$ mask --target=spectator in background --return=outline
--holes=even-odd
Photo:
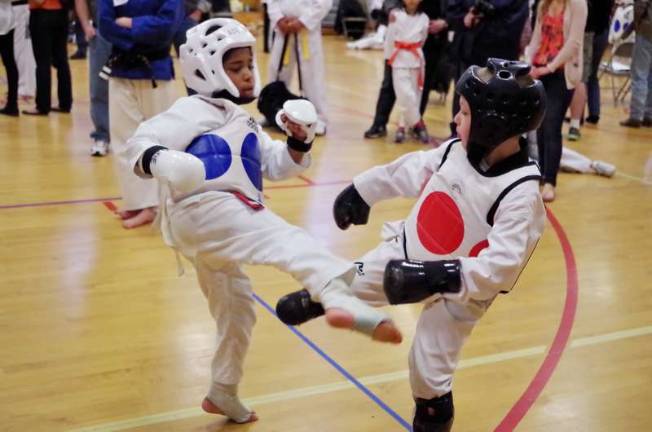
[[[447,58],[445,54],[447,43],[447,31],[448,25],[444,18],[446,13],[446,0],[438,0],[434,1],[424,1],[422,5],[423,11],[429,18],[428,36],[423,47],[425,62],[425,68],[423,88],[419,109],[422,117],[427,106],[430,91],[439,85],[443,85],[442,81],[447,81],[439,77],[448,74]],[[387,135],[386,126],[396,98],[393,87],[391,67],[387,63],[388,55],[386,51],[384,61],[384,73],[377,101],[373,122],[370,128],[364,133],[364,137],[369,139],[383,137]],[[378,17],[381,25],[387,24],[387,14],[393,9],[401,5],[401,0],[384,0],[383,5],[383,14]]]
[[[170,49],[173,37],[184,17],[182,0],[144,0],[123,2],[117,7],[114,0],[100,0],[98,4],[99,10],[99,31],[113,46],[112,54],[108,64],[110,70],[109,95],[110,134],[115,155],[114,159],[122,193],[123,205],[119,214],[124,228],[132,228],[150,223],[155,219],[158,202],[157,183],[137,177],[128,158],[128,140],[140,123],[169,108],[178,96],[174,86],[174,73]]]
[[[68,13],[61,0],[29,0],[30,14],[29,30],[32,37],[32,45],[36,66],[36,108],[24,110],[23,114],[46,116],[51,111],[66,113],[71,111],[73,99],[71,77],[67,53],[68,21]],[[51,69],[53,65],[57,71],[57,83],[58,107],[51,107]]]
[[[75,38],[75,42],[77,46],[77,50],[70,56],[70,60],[86,59],[87,55],[88,45],[88,41],[85,35],[84,29],[80,21],[80,19],[77,13],[73,17],[73,25]]]
[[[631,72],[632,89],[629,118],[620,122],[621,126],[633,128],[643,127],[652,127],[652,0],[635,0],[634,7],[634,23],[636,34],[636,38],[632,55]]]
[[[573,90],[581,80],[583,63],[583,44],[587,15],[586,0],[540,0],[538,7],[532,39],[525,52],[526,60],[534,66],[530,74],[536,79],[540,79],[544,85],[546,93],[547,107],[544,119],[537,131],[537,142],[539,154],[539,163],[542,174],[542,197],[545,202],[554,201],[556,194],[556,182],[562,151],[562,129],[564,117],[573,94]]]
[[[15,116],[19,116],[18,105],[18,72],[14,57],[14,32],[15,22],[11,2],[6,0],[0,1],[0,57],[4,65],[6,72],[8,88],[8,97],[5,106],[0,110],[0,114]]]
[[[282,80],[289,86],[292,79],[293,70],[298,60],[300,67],[300,77],[304,96],[313,103],[318,113],[317,134],[322,135],[326,133],[327,121],[327,111],[325,93],[324,65],[321,24],[331,8],[333,0],[268,0],[268,11],[270,18],[270,24],[274,34],[269,62],[268,81]],[[277,70],[282,61],[283,65],[279,76]],[[285,55],[282,54],[286,45]],[[299,59],[295,58],[298,51]]]
[[[590,25],[594,32],[591,63],[587,83],[586,81],[587,93],[588,116],[586,118],[586,122],[593,124],[597,124],[600,118],[600,87],[598,77],[599,67],[601,63],[603,55],[608,43],[609,30],[614,0],[591,0],[592,8],[590,11],[591,21]]]
[[[35,95],[36,83],[36,65],[33,52],[31,37],[28,26],[30,14],[27,0],[13,0],[12,2],[15,21],[16,24],[14,36],[14,55],[17,65],[19,73],[19,81],[18,94],[20,99],[25,100],[33,100]]]
[[[528,2],[521,0],[449,0],[447,10],[447,21],[450,27],[455,33],[450,49],[451,56],[455,64],[455,81],[457,81],[463,72],[471,65],[484,65],[488,59],[493,57],[509,60],[518,60],[520,48],[520,37],[529,14]],[[459,110],[459,94],[454,94],[452,109],[453,117]],[[450,125],[452,134],[456,134],[456,124],[452,121]]]
[[[100,72],[102,68],[108,61],[111,54],[111,44],[97,32],[97,16],[96,0],[75,0],[75,8],[84,36],[88,43],[89,59],[89,78],[90,112],[91,118],[94,128],[90,135],[93,142],[90,152],[92,156],[100,157],[107,155],[110,149],[109,103],[108,82],[100,77]]]

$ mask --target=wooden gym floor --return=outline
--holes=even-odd
[[[198,406],[207,387],[214,329],[190,264],[184,277],[177,278],[174,255],[149,228],[124,231],[108,207],[121,204],[110,158],[90,158],[86,62],[72,61],[75,101],[72,115],[51,114],[48,118],[0,118],[0,428],[11,432],[61,431],[408,431],[412,411],[406,359],[420,306],[393,307],[390,312],[406,336],[401,346],[380,345],[354,333],[329,329],[322,319],[293,330],[283,325],[267,310],[282,294],[300,288],[290,277],[270,268],[249,268],[259,303],[257,324],[240,393],[261,417],[257,423],[240,426],[201,412]],[[455,431],[652,431],[652,263],[652,129],[630,130],[617,126],[625,114],[613,105],[609,90],[603,91],[603,116],[598,126],[584,126],[582,140],[572,146],[590,157],[616,163],[618,171],[612,179],[589,175],[560,174],[557,200],[549,206],[549,222],[543,238],[513,293],[498,299],[477,327],[464,350],[454,387],[456,406]],[[369,225],[339,232],[330,216],[333,199],[356,173],[410,151],[426,149],[417,143],[394,145],[390,139],[364,140],[361,133],[370,125],[382,72],[381,52],[347,52],[342,37],[328,36],[325,40],[331,123],[327,136],[316,141],[313,164],[304,177],[265,186],[269,206],[288,221],[300,225],[333,251],[353,259],[377,244],[382,222],[406,217],[412,202],[402,199],[374,206]],[[432,134],[446,136],[450,109],[433,103],[425,118]],[[258,54],[265,78],[267,55]]]

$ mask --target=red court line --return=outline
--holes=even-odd
[[[122,197],[108,197],[106,198],[95,198],[85,199],[71,200],[53,201],[37,202],[20,204],[0,205],[0,210],[9,209],[50,206],[61,205],[79,204],[94,203],[102,201],[120,200]]]
[[[546,209],[548,218],[561,244],[566,266],[566,299],[560,323],[556,335],[546,356],[535,376],[525,391],[496,428],[494,432],[502,432],[513,431],[532,406],[553,374],[568,343],[574,322],[578,297],[578,281],[576,264],[572,247],[561,225],[550,210]]]

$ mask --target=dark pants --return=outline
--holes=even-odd
[[[587,91],[588,111],[590,116],[599,117],[600,115],[600,104],[601,106],[600,87],[598,77],[599,67],[605,50],[608,44],[609,26],[601,33],[596,33],[593,40],[593,55],[591,65],[591,69],[587,83]]]
[[[542,174],[542,182],[556,185],[556,179],[560,164],[562,149],[562,127],[565,114],[573,95],[573,91],[567,89],[563,70],[563,69],[552,74],[546,75],[540,78],[545,88],[546,96],[546,112],[542,123],[537,131],[537,141],[539,157],[539,163]]]
[[[185,44],[187,39],[186,34],[188,30],[196,26],[198,23],[190,17],[186,17],[181,23],[177,31],[173,37],[173,44],[178,58],[180,55],[180,45]],[[186,91],[189,96],[196,94],[196,92],[190,88],[186,86]]]
[[[5,108],[8,111],[12,111],[14,112],[18,110],[18,83],[19,77],[14,55],[14,32],[13,28],[10,32],[4,35],[0,35],[0,56],[4,65],[6,72],[8,87],[8,97]]]
[[[75,15],[74,26],[75,39],[77,47],[77,53],[81,54],[86,55],[88,46],[88,42],[86,39],[85,34],[82,27],[79,19]]]
[[[373,123],[374,126],[386,126],[389,120],[390,115],[396,100],[396,97],[393,86],[392,73],[392,69],[384,59],[385,64],[383,78],[379,92]],[[424,82],[424,86],[420,106],[420,112],[422,116],[428,103],[428,98],[431,88],[432,80],[427,80]],[[426,69],[425,76],[428,76],[428,69]],[[430,73],[434,73],[432,70]]]
[[[267,3],[263,3],[263,41],[264,41],[263,45],[263,49],[265,53],[269,53],[271,45],[270,36],[270,18],[268,12],[268,8]]]
[[[37,80],[36,97],[36,108],[43,113],[48,113],[51,108],[51,65],[57,69],[57,91],[60,110],[69,111],[72,106],[72,98],[71,77],[67,54],[67,36],[68,22],[66,10],[49,10],[35,9],[30,12],[29,28],[32,39],[33,50],[36,63],[36,76]]]

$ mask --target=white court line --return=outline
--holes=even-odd
[[[637,181],[646,185],[652,185],[652,182],[640,177],[627,174],[620,171],[616,171],[615,175],[623,177]]]
[[[205,414],[199,407],[167,412],[71,430],[70,432],[114,432],[143,426],[201,416]],[[293,390],[268,394],[243,400],[244,404],[252,407],[270,403],[302,398],[356,388],[348,381],[301,388]],[[547,348],[546,346],[538,346],[524,349],[466,359],[460,361],[457,369],[462,369],[544,354]],[[574,348],[602,344],[634,337],[652,335],[652,326],[637,328],[576,339],[570,342],[570,347]],[[358,378],[365,386],[404,380],[408,380],[408,370],[401,371]]]

